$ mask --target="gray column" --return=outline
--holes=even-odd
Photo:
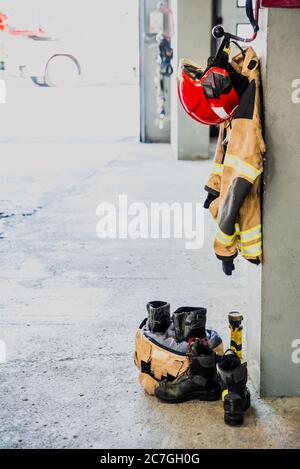
[[[262,273],[262,266],[258,267],[247,262],[248,272],[248,300],[247,323],[247,357],[249,374],[257,390],[260,391],[261,377],[261,333],[262,311],[261,305],[262,297],[261,285]],[[265,101],[266,73],[267,53],[267,39],[268,17],[268,9],[260,11],[260,29],[257,40],[251,44],[260,59],[263,96],[263,101]]]
[[[300,46],[299,37],[300,9],[269,9],[268,14],[267,38],[262,35],[256,46],[262,57],[263,86],[265,109],[266,142],[268,150],[266,155],[263,218],[264,242],[264,261],[261,274],[253,267],[249,267],[249,292],[250,298],[248,316],[248,342],[250,373],[262,396],[300,396],[300,270],[300,199],[299,190],[300,168],[300,139],[299,135],[300,123],[300,73],[299,66]]]
[[[174,60],[174,68],[177,69],[179,60],[184,57],[193,59],[204,67],[206,67],[207,60],[210,55],[212,22],[212,0],[171,0],[171,5],[173,9],[175,18],[175,27],[176,33],[173,43],[175,55]],[[171,103],[171,142],[174,154],[177,159],[189,160],[199,157],[208,157],[209,141],[209,126],[202,125],[193,120],[185,113],[180,104],[177,97],[177,87],[176,78],[175,74],[172,80]]]

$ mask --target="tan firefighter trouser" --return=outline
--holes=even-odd
[[[139,329],[136,334],[135,341],[135,347],[134,360],[135,364],[139,370],[139,381],[149,395],[154,395],[156,385],[162,380],[166,378],[171,380],[175,379],[189,369],[190,362],[189,357],[183,353],[167,350],[158,344],[154,343],[145,336],[142,329]],[[223,342],[214,349],[215,354],[223,355],[224,351]]]

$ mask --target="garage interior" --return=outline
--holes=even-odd
[[[165,81],[166,117],[159,123],[155,83],[157,46],[149,18],[152,11],[157,10],[157,0],[117,0],[113,2],[89,0],[75,7],[70,0],[62,2],[44,0],[43,15],[35,1],[26,1],[21,12],[17,2],[7,1],[7,11],[12,11],[12,34],[0,32],[1,82],[5,83],[5,96],[0,105],[1,122],[0,141],[2,152],[0,226],[1,275],[0,356],[0,386],[3,403],[1,413],[0,448],[300,448],[300,361],[291,359],[300,345],[299,292],[299,248],[294,239],[300,224],[297,216],[298,202],[297,184],[300,113],[300,105],[291,98],[299,72],[299,9],[261,9],[259,34],[252,46],[260,56],[265,110],[265,134],[267,145],[264,182],[264,261],[261,267],[249,265],[238,258],[233,279],[224,276],[212,249],[215,226],[209,215],[205,213],[205,240],[201,250],[186,250],[182,239],[161,240],[99,239],[96,234],[97,206],[103,202],[117,203],[120,194],[127,194],[129,202],[203,203],[205,195],[203,189],[210,171],[216,142],[216,130],[192,121],[183,111],[177,98],[176,71],[180,57],[190,57],[203,65],[216,47],[211,34],[212,27],[221,22],[226,30],[248,32],[244,7],[236,0],[172,0],[163,2],[172,12],[172,18],[164,18],[166,28],[173,22],[174,74]],[[190,402],[168,407],[145,394],[138,382],[133,356],[135,331],[146,316],[145,303],[154,298],[169,301],[173,310],[184,304],[199,304],[208,308],[208,325],[219,332],[225,343],[229,342],[227,314],[233,310],[242,312],[245,318],[245,346],[249,368],[252,403],[243,428],[224,428],[222,403]],[[67,60],[49,63],[56,56],[76,58],[79,68]],[[24,31],[30,28],[38,37],[34,40],[27,38]]]

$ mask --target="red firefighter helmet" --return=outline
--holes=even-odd
[[[201,123],[208,125],[216,125],[221,123],[230,118],[238,106],[240,101],[239,95],[234,88],[228,71],[224,68],[213,66],[206,71],[191,61],[183,59],[180,64],[178,82],[178,90],[179,98],[184,109],[192,118]]]

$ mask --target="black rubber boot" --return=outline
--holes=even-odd
[[[203,341],[196,339],[192,345],[190,354],[191,362],[189,370],[173,381],[164,380],[159,383],[155,390],[156,397],[162,401],[169,403],[179,403],[194,399],[198,399],[204,401],[212,401],[220,399],[220,390],[216,370],[216,355]]]
[[[250,406],[250,392],[246,386],[247,380],[247,363],[242,364],[239,358],[233,350],[227,350],[220,361],[217,365],[217,370],[222,392],[222,397],[224,404],[224,420],[226,424],[233,426],[242,425],[244,420],[244,413]]]
[[[180,342],[190,339],[195,338],[206,338],[206,333],[205,329],[206,323],[206,317],[207,309],[200,307],[186,307],[188,306],[177,309],[173,314],[173,320],[175,331],[176,340]]]
[[[170,316],[170,304],[166,302],[158,301],[154,301],[147,304],[148,318],[148,326],[150,330],[154,333],[163,333],[167,330],[170,325],[171,321]]]

